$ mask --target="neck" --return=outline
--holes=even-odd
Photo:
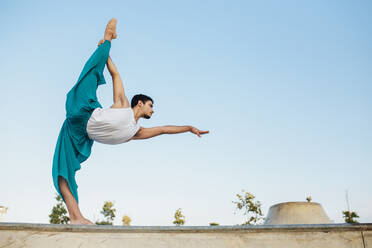
[[[139,110],[137,107],[136,107],[132,108],[132,109],[134,113],[134,117],[136,122],[138,122],[139,118],[143,117],[142,116],[142,112],[141,114]]]

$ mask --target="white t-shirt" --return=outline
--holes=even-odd
[[[134,114],[132,108],[109,108],[105,109],[101,108],[96,108],[89,119],[87,125],[87,131],[89,138],[95,141],[106,144],[118,144],[127,142],[136,134],[140,127],[136,122],[134,118]]]

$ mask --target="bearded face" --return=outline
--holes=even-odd
[[[153,108],[153,104],[152,101],[149,100],[144,103],[146,104],[141,104],[142,106],[140,107],[141,111],[143,114],[143,118],[148,119],[150,119],[152,115],[154,112]]]

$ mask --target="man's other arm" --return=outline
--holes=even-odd
[[[154,137],[163,134],[175,134],[179,133],[190,132],[195,134],[201,137],[202,134],[206,134],[210,132],[208,131],[202,131],[192,126],[158,126],[160,127],[145,128],[141,127],[138,132],[134,135],[133,140],[138,139],[146,139]]]

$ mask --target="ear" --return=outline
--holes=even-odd
[[[138,106],[141,107],[144,105],[142,101],[140,99],[138,102]]]

